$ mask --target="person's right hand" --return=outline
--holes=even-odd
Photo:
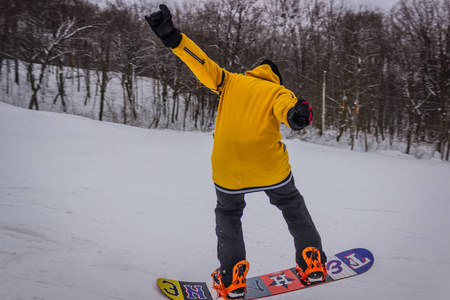
[[[313,114],[312,109],[308,101],[301,99],[299,99],[293,108],[290,109],[288,113],[288,122],[291,129],[296,130],[301,130],[313,122]]]

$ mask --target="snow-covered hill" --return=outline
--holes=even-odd
[[[155,285],[156,277],[169,277],[188,280],[210,280],[209,274],[217,266],[214,221],[215,194],[211,180],[210,155],[213,141],[211,134],[142,129],[61,114],[31,111],[0,103],[0,300],[42,299],[49,300],[166,299]],[[304,196],[322,237],[326,252],[331,253],[354,247],[366,247],[375,254],[374,268],[364,275],[320,287],[279,296],[275,299],[447,299],[450,289],[445,277],[449,264],[447,252],[450,248],[450,164],[434,159],[418,160],[393,152],[367,154],[305,143],[297,140],[286,140],[297,185]],[[280,212],[270,205],[264,193],[250,194],[243,220],[251,276],[291,267],[294,262],[293,243]]]

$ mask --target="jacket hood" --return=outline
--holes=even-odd
[[[267,64],[262,64],[252,70],[246,71],[244,75],[249,76],[266,80],[273,82],[277,84],[282,84],[280,79],[281,79],[278,75],[274,73],[271,66]]]

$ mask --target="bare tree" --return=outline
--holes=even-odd
[[[434,146],[444,160],[450,156],[450,66],[449,59],[450,37],[450,0],[400,0],[389,13],[366,7],[352,8],[343,0],[241,0],[183,2],[172,9],[175,24],[199,45],[219,65],[233,72],[244,72],[266,57],[277,62],[283,75],[284,85],[295,92],[297,96],[311,100],[317,118],[322,112],[320,101],[322,96],[323,72],[327,70],[326,85],[326,119],[312,124],[315,128],[337,129],[336,140],[345,135],[350,136],[350,147],[355,147],[357,141],[363,141],[365,149],[369,150],[371,140],[383,141],[388,137],[392,145],[395,139],[407,142],[406,152],[411,153],[414,146],[426,143]],[[32,93],[28,107],[39,109],[38,97],[43,88],[45,70],[51,65],[58,65],[58,93],[53,101],[61,99],[63,110],[66,102],[64,90],[67,84],[62,70],[69,66],[83,70],[86,86],[85,105],[91,97],[90,82],[93,73],[97,74],[97,88],[100,94],[98,117],[102,121],[107,112],[113,114],[113,120],[135,125],[148,121],[151,127],[173,128],[178,121],[183,129],[190,123],[199,130],[205,130],[214,119],[219,99],[215,94],[200,85],[191,72],[172,55],[149,30],[142,16],[157,9],[157,3],[149,4],[142,0],[139,6],[118,0],[100,8],[85,0],[50,0],[46,1],[5,0],[0,3],[0,68],[2,60],[7,59],[8,69],[15,64],[17,84],[19,60],[27,66],[28,80]],[[137,75],[151,77],[156,83],[151,91],[147,93],[148,107],[140,113],[135,98],[135,79]],[[123,89],[123,101],[107,98],[108,84],[114,74],[119,74]]]
[[[400,97],[405,102],[406,112],[406,136],[407,146],[406,153],[410,153],[412,144],[427,141],[432,141],[433,136],[444,140],[438,143],[441,152],[448,136],[448,123],[449,79],[449,60],[448,55],[449,39],[449,0],[436,1],[428,0],[408,0],[401,0],[392,12],[392,22],[393,34],[397,37],[395,61],[398,78],[396,84],[401,92]],[[435,134],[436,129],[440,134]]]
[[[54,63],[65,54],[63,45],[65,41],[72,39],[81,32],[91,27],[90,25],[81,27],[77,27],[77,23],[76,19],[59,19],[58,25],[54,31],[46,30],[42,19],[28,15],[22,15],[21,20],[26,28],[18,34],[17,39],[18,51],[11,55],[15,58],[24,61],[27,66],[27,72],[32,93],[28,108],[31,109],[35,108],[39,110],[38,100],[37,96],[42,87],[46,69],[48,65]],[[35,63],[39,63],[39,70],[36,75],[34,68]]]

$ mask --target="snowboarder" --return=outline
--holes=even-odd
[[[246,256],[241,220],[245,205],[244,194],[260,191],[265,191],[271,203],[280,209],[294,239],[297,269],[302,280],[307,284],[324,281],[326,273],[326,257],[322,250],[321,238],[305,205],[304,199],[295,186],[286,146],[281,142],[280,123],[284,123],[294,130],[301,130],[312,123],[313,112],[307,100],[296,100],[294,93],[284,87],[281,75],[276,64],[269,60],[264,60],[260,65],[244,74],[233,73],[221,68],[204,53],[197,45],[178,29],[174,27],[171,14],[166,5],[159,5],[160,10],[145,17],[151,28],[165,46],[170,48],[190,69],[202,83],[220,96],[220,101],[217,113],[213,151],[211,156],[213,176],[217,196],[216,217],[217,250],[220,266],[212,274],[214,287],[223,298],[235,299],[244,297],[246,286],[246,277],[249,267]]]

